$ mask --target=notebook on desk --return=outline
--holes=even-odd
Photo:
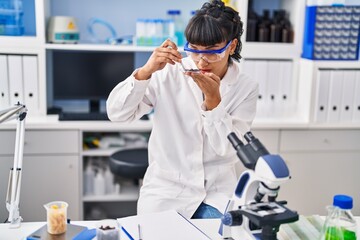
[[[207,240],[212,239],[194,225],[188,220],[174,210],[155,213],[136,216],[133,216],[122,218],[117,219],[120,225],[121,229],[121,239],[128,240],[139,240],[139,230],[138,226],[140,226],[140,231],[141,239],[146,240],[182,240],[186,239]]]

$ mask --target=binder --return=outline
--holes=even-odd
[[[353,110],[352,121],[355,122],[360,122],[360,71],[356,71],[355,82],[354,100],[353,105]]]
[[[281,61],[268,61],[267,72],[268,72],[267,77],[267,90],[266,95],[267,97],[266,102],[266,106],[268,114],[268,117],[278,117],[280,113],[280,90],[279,92],[280,84],[281,66]]]
[[[329,87],[331,72],[330,70],[319,70],[317,74],[316,87],[316,94],[314,110],[314,121],[317,122],[326,122],[327,119],[328,105]]]
[[[17,103],[17,102],[24,103],[23,88],[23,73],[22,60],[22,56],[18,55],[9,55],[8,58],[8,65],[9,83],[10,101],[10,105],[13,105]]]
[[[257,115],[260,117],[263,117],[267,115],[267,104],[266,106],[267,100],[267,76],[268,62],[263,60],[257,60],[253,62],[255,62],[254,79],[254,80],[258,82],[259,86],[258,107]]]
[[[293,65],[292,61],[284,61],[280,62],[280,70],[279,75],[280,73],[279,86],[279,95],[278,97],[279,109],[283,116],[284,116],[285,113],[289,113],[292,109],[293,104],[292,87],[293,86],[292,81],[293,72],[292,65]]]
[[[39,90],[38,71],[38,67],[37,56],[24,56],[22,57],[23,63],[23,72],[24,94],[24,100],[27,107],[29,111],[29,114],[38,114],[40,113]]]
[[[338,70],[332,70],[330,79],[329,96],[329,100],[328,98],[329,104],[327,122],[335,123],[333,122],[339,122],[340,118],[341,95],[342,93],[343,72],[344,71]]]
[[[0,111],[9,107],[10,107],[9,90],[8,71],[7,60],[7,56],[5,55],[0,55]]]
[[[347,70],[343,72],[343,82],[342,93],[341,102],[340,117],[340,121],[343,122],[351,122],[352,120],[352,116],[354,105],[353,107],[354,95],[356,70]]]
[[[245,59],[243,63],[243,72],[247,75],[254,79],[255,76],[254,72],[255,74],[255,62],[257,61]]]

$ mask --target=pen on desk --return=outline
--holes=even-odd
[[[138,240],[142,240],[141,232],[141,228],[139,223],[138,225]]]

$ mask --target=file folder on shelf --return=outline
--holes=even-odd
[[[267,61],[259,60],[255,60],[255,65],[254,80],[258,82],[259,86],[258,110],[258,114],[256,114],[260,117],[266,117],[267,113],[267,97],[268,99],[267,90],[267,79],[268,81],[267,73],[268,65]]]
[[[315,108],[314,117],[314,121],[317,122],[326,122],[327,118],[328,106],[328,101],[330,81],[331,71],[329,70],[319,70],[317,74],[316,89]]]
[[[23,72],[24,94],[24,101],[28,109],[30,114],[36,114],[40,113],[39,90],[38,73],[38,69],[37,56],[24,56],[22,57],[23,63]]]
[[[279,109],[282,116],[286,113],[290,113],[294,111],[295,111],[294,102],[293,103],[294,99],[292,92],[293,82],[293,70],[292,65],[293,65],[292,61],[282,61],[281,60],[280,65],[279,96]]]
[[[9,92],[9,84],[8,75],[7,56],[5,55],[0,55],[0,110],[10,107]]]
[[[356,71],[355,86],[355,92],[353,106],[353,110],[352,121],[355,122],[360,122],[360,86],[360,70]]]
[[[354,70],[348,70],[343,72],[343,82],[342,93],[341,102],[340,117],[340,121],[343,122],[351,122],[352,120],[352,116],[354,105],[353,107],[354,97],[355,81],[356,71]]]
[[[267,116],[276,118],[279,117],[280,109],[279,110],[280,103],[279,99],[280,100],[279,96],[280,94],[279,87],[280,89],[280,84],[281,66],[281,62],[279,61],[268,61],[267,66],[267,94],[266,92],[267,99],[265,100],[267,108],[267,112],[268,112]]]
[[[20,102],[24,103],[23,88],[23,71],[22,60],[22,56],[14,55],[9,55],[8,58],[8,65],[9,83],[10,101],[10,105],[14,105],[18,102]]]
[[[342,93],[343,72],[342,70],[332,70],[331,73],[330,83],[329,94],[329,102],[328,115],[327,122],[332,122],[330,123],[339,122],[340,118],[341,95]]]

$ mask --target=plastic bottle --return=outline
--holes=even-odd
[[[114,176],[111,172],[109,166],[107,166],[104,174],[105,186],[105,190],[106,194],[113,194],[114,190]]]
[[[90,159],[88,163],[86,166],[83,177],[84,191],[84,195],[90,195],[94,194],[94,181],[95,173],[93,169],[92,162]]]
[[[165,19],[163,22],[164,26],[163,24],[163,37],[166,38],[171,38],[173,39],[175,35],[175,29],[174,20],[172,19]]]
[[[357,240],[357,226],[356,221],[353,216],[351,212],[353,205],[353,200],[350,196],[344,195],[335,195],[333,199],[333,205],[327,207],[328,215],[326,219],[320,236],[320,240]]]
[[[94,184],[94,194],[98,196],[105,195],[105,182],[104,175],[102,170],[99,170],[95,177]]]
[[[169,10],[167,13],[171,20],[172,19],[173,19],[175,28],[175,35],[177,39],[177,43],[179,46],[183,46],[185,41],[184,33],[185,25],[181,15],[181,11],[179,10]]]

